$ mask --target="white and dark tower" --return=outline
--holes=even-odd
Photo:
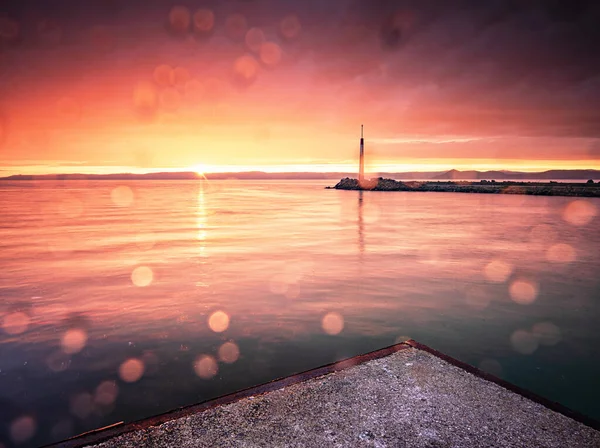
[[[364,179],[364,145],[363,130],[363,126],[361,123],[361,130],[360,147],[359,168],[359,182],[362,182]]]

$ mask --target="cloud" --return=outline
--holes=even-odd
[[[437,144],[460,143],[466,143],[484,140],[477,138],[471,138],[446,136],[430,137],[420,137],[416,136],[412,137],[408,136],[407,137],[395,138],[379,138],[371,139],[370,142],[376,144],[390,145],[407,144]]]
[[[491,156],[547,154],[557,158],[580,157],[583,151],[575,138],[600,138],[600,26],[600,3],[591,1],[527,0],[378,0],[269,0],[205,2],[216,14],[215,28],[210,38],[199,41],[190,33],[182,39],[174,39],[163,29],[171,4],[158,0],[47,0],[14,2],[2,13],[21,24],[20,41],[4,49],[5,69],[0,75],[0,93],[13,108],[27,111],[11,118],[11,138],[26,140],[19,132],[29,129],[56,129],[61,135],[54,154],[46,155],[41,141],[25,147],[23,156],[13,149],[14,159],[34,155],[63,159],[71,155],[101,165],[100,158],[120,158],[115,164],[154,165],[168,159],[157,147],[171,134],[173,143],[189,142],[189,149],[173,150],[172,160],[191,160],[198,157],[195,147],[200,120],[214,133],[214,141],[223,140],[224,133],[239,133],[243,123],[268,123],[276,129],[314,126],[341,135],[365,122],[370,136],[380,136],[370,143],[381,146],[414,145],[413,154],[486,154]],[[280,45],[284,54],[278,67],[261,67],[256,79],[247,89],[229,89],[219,100],[229,108],[227,114],[213,107],[191,111],[184,102],[177,114],[178,126],[166,125],[149,141],[154,122],[140,124],[131,112],[131,91],[138,81],[152,82],[152,72],[159,63],[185,67],[206,86],[210,77],[229,84],[233,61],[249,52],[242,42],[233,42],[224,30],[227,16],[242,13],[250,25],[262,28],[267,39]],[[83,98],[79,133],[53,125],[48,111],[63,92]],[[36,24],[47,17],[61,29],[61,44],[49,51],[40,40]],[[290,13],[297,17],[302,29],[295,40],[282,39],[278,24]],[[90,35],[97,28],[109,31],[111,44],[108,51],[99,51]],[[530,148],[524,139],[558,138],[562,141]],[[261,144],[261,151],[277,152],[277,132],[273,132],[269,145]],[[305,155],[320,152],[316,145],[298,145]],[[89,142],[88,134],[101,129],[94,141]],[[595,145],[586,154],[598,154]],[[347,155],[333,148],[335,156]]]

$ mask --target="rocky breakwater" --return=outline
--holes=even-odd
[[[381,177],[360,182],[353,178],[343,178],[333,187],[326,187],[330,189],[347,190],[390,191],[450,192],[477,193],[513,194],[556,196],[600,197],[600,183],[519,182],[498,182],[485,180],[474,182],[452,182],[448,181],[430,182],[421,182],[413,181],[405,182]]]

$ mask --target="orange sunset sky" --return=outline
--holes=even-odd
[[[427,171],[451,169],[507,169],[534,171],[556,168],[600,168],[600,58],[596,57],[600,42],[598,2],[541,0],[490,1],[312,0],[159,1],[155,0],[24,0],[0,6],[0,176],[21,173],[70,173],[143,172],[160,170],[239,171],[355,171],[360,125],[365,124],[367,164],[371,171]]]

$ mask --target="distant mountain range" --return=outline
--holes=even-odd
[[[450,171],[439,173],[432,173],[431,179],[438,180],[458,179],[463,180],[481,180],[485,179],[490,180],[494,179],[501,180],[575,180],[600,179],[600,170],[552,170],[536,173],[512,171],[466,171],[450,170]]]
[[[600,170],[552,170],[534,173],[528,172],[506,171],[461,171],[452,169],[448,171],[422,172],[379,173],[371,177],[383,177],[401,180],[558,180],[600,180]],[[197,180],[205,177],[194,172],[159,172],[157,173],[136,174],[128,173],[104,174],[61,174],[39,175],[16,175],[0,178],[0,181],[53,180]],[[224,173],[212,173],[206,174],[206,179],[213,180],[225,180],[229,179],[248,180],[328,180],[354,176],[353,174],[335,172],[317,173],[306,172],[270,173],[256,171],[252,172]]]

